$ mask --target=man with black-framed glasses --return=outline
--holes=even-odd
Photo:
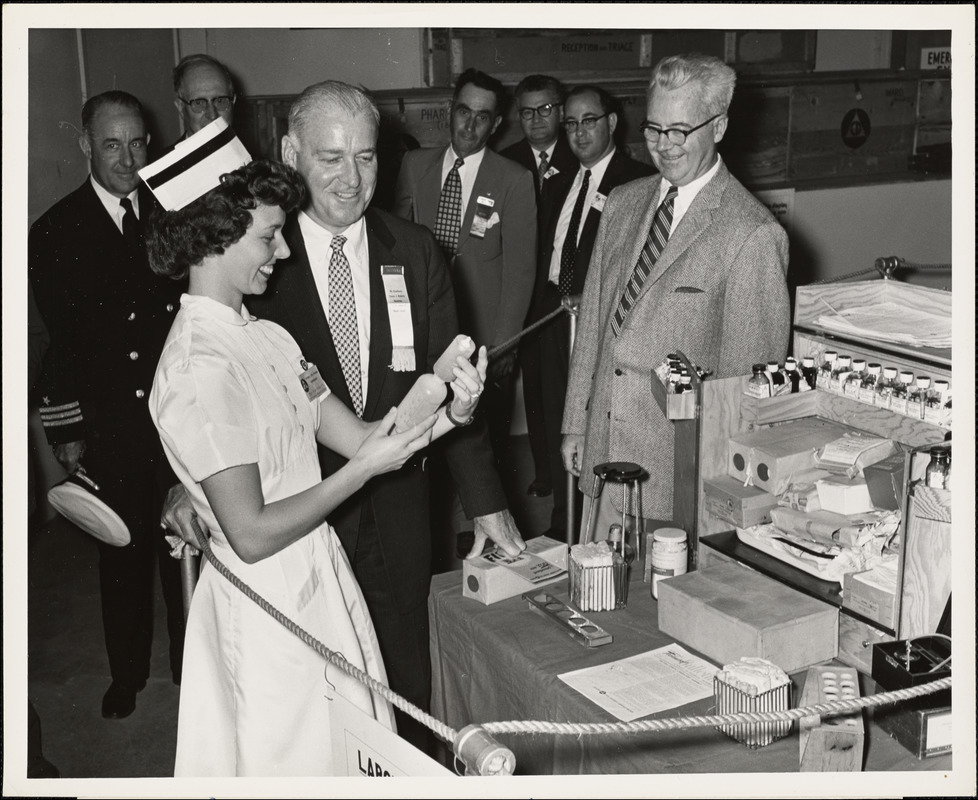
[[[231,126],[234,106],[236,98],[233,83],[227,67],[219,61],[205,54],[194,54],[183,57],[175,68],[173,74],[173,82],[175,94],[174,105],[181,119],[183,130],[182,139],[195,133],[220,116]]]
[[[650,372],[670,354],[679,351],[717,379],[748,374],[753,363],[785,358],[790,322],[787,286],[788,238],[776,219],[729,173],[716,149],[727,128],[736,72],[714,56],[668,56],[654,67],[647,97],[646,119],[641,126],[652,160],[662,175],[631,182],[612,191],[605,205],[584,290],[564,410],[562,456],[565,469],[581,478],[579,486],[586,496],[592,489],[594,465],[608,461],[636,462],[650,474],[641,489],[646,531],[673,519],[673,428],[653,398],[648,383]],[[600,536],[622,512],[612,491],[595,500],[596,530]],[[583,513],[587,519],[592,498],[586,497]]]
[[[561,128],[565,88],[555,77],[533,73],[523,78],[515,89],[517,118],[524,138],[500,151],[502,155],[524,166],[534,174],[538,213],[538,240],[543,236],[539,213],[543,206],[542,192],[566,175],[572,175],[577,171],[578,163]],[[539,497],[549,496],[552,491],[551,459],[544,422],[543,393],[546,389],[541,385],[540,332],[535,330],[520,342],[519,361],[522,372],[523,396],[530,448],[534,464],[534,477],[527,490],[528,495]],[[525,325],[529,326],[547,313],[542,306],[542,283],[545,279],[546,266],[538,262],[535,286]]]

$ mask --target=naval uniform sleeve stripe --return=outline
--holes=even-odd
[[[73,402],[56,406],[42,406],[40,410],[42,414],[49,412],[53,412],[62,411],[79,407],[79,401],[73,401]]]
[[[81,415],[67,419],[57,420],[42,420],[44,428],[65,426],[78,423],[82,421]]]
[[[54,414],[45,413],[41,412],[41,417],[43,424],[47,425],[52,424],[65,424],[71,421],[83,419],[80,409],[76,409],[72,411]]]

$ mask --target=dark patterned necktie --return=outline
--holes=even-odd
[[[558,289],[561,296],[569,295],[571,291],[578,238],[578,232],[583,212],[584,204],[588,190],[591,171],[586,169],[583,179],[573,210],[561,252]]]
[[[338,235],[333,237],[330,247],[332,251],[328,269],[329,317],[329,324],[336,350],[357,416],[361,416],[363,411],[361,372],[356,308],[350,264],[342,249],[346,241],[345,237]]]
[[[443,249],[450,263],[456,254],[461,220],[461,210],[462,190],[459,169],[465,161],[461,158],[457,158],[445,181],[439,200],[436,217],[434,234],[436,239]]]
[[[674,208],[674,202],[678,191],[676,186],[671,186],[663,202],[657,209],[642,252],[621,298],[612,320],[612,328],[615,336],[619,335],[625,318],[633,305],[659,256],[664,248],[669,238]]]
[[[540,151],[540,161],[538,167],[538,184],[540,188],[542,188],[546,174],[550,167],[548,157],[546,151]]]
[[[122,230],[124,238],[129,245],[134,246],[138,246],[140,240],[139,225],[133,206],[129,198],[127,197],[120,200],[120,205],[123,210],[122,225]]]

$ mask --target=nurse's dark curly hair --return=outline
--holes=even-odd
[[[226,248],[240,240],[252,223],[251,211],[262,205],[281,207],[287,213],[300,206],[305,194],[302,178],[294,169],[281,163],[267,160],[257,160],[222,176],[220,185],[181,209],[173,211],[159,211],[150,217],[147,249],[150,265],[154,272],[179,280],[187,275],[191,266],[199,264],[208,256],[223,254]]]

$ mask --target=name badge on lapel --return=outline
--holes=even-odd
[[[477,203],[473,218],[472,226],[470,230],[471,235],[481,239],[484,238],[492,212],[494,201],[490,198],[483,196],[477,197]]]
[[[302,371],[299,376],[301,385],[307,397],[310,402],[317,399],[327,391],[327,386],[321,377],[317,366],[301,358],[300,365]]]
[[[416,370],[412,314],[410,301],[405,280],[405,267],[401,265],[381,265],[381,272],[385,293],[392,340],[392,362],[388,367],[394,371],[409,372]]]
[[[544,180],[549,179],[553,177],[558,174],[559,174],[559,170],[555,167],[552,166],[544,173],[543,178]]]
[[[607,196],[599,192],[595,196],[591,204],[592,208],[599,212],[602,212],[606,202]]]

